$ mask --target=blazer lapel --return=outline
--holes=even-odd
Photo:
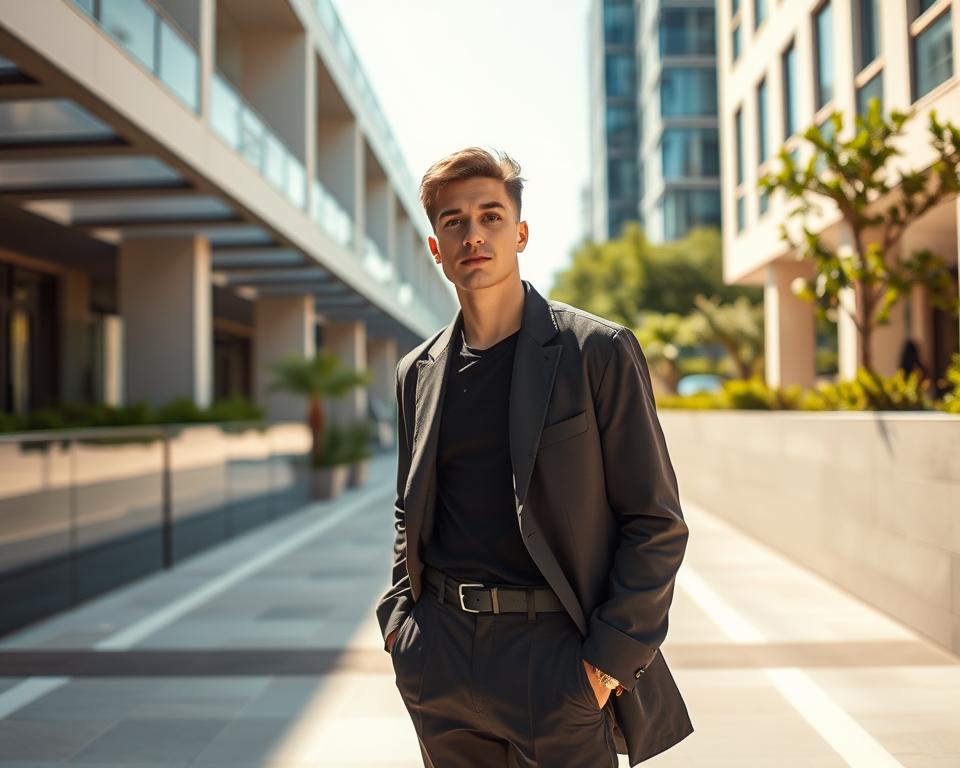
[[[417,361],[417,375],[415,397],[415,419],[411,462],[405,491],[407,538],[408,546],[417,541],[421,531],[425,533],[424,540],[428,540],[433,527],[433,517],[435,504],[436,467],[440,420],[449,364],[451,341],[462,327],[462,311],[458,310],[457,316],[428,348],[427,359]]]
[[[526,495],[558,367],[562,345],[545,345],[558,331],[550,306],[528,282],[523,280],[526,293],[522,323],[515,350],[509,400],[509,437],[517,511],[520,512]]]

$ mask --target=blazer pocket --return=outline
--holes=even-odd
[[[575,436],[587,430],[589,427],[585,410],[573,416],[551,424],[544,427],[541,433],[540,446],[541,447]]]

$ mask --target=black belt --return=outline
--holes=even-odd
[[[423,571],[424,580],[433,587],[440,596],[441,602],[448,599],[465,611],[473,613],[484,613],[525,612],[532,621],[538,612],[565,611],[564,607],[553,590],[548,587],[505,587],[489,586],[475,582],[459,582],[444,572],[426,564]]]

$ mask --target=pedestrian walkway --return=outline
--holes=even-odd
[[[0,766],[93,766],[336,768],[414,768],[422,765],[413,729],[394,684],[393,670],[374,616],[374,602],[389,583],[395,455],[374,459],[368,485],[330,502],[319,503],[204,554],[9,637],[0,644]],[[674,748],[644,764],[659,767],[815,768],[832,766],[934,768],[960,765],[960,660],[743,535],[689,501],[683,506],[692,534],[678,583],[664,652],[688,705],[696,732]]]

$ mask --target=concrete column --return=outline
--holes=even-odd
[[[211,95],[216,57],[216,0],[199,0],[198,8],[199,28],[198,42],[200,63],[199,81],[199,93],[200,115],[205,122],[209,123],[211,119]]]
[[[841,289],[839,300],[842,309],[838,309],[837,318],[838,346],[838,378],[842,380],[850,380],[855,379],[858,366],[859,344],[858,333],[854,322],[849,313],[855,312],[856,302],[853,288]]]
[[[60,378],[61,391],[60,396],[62,400],[87,402],[95,396],[92,390],[91,345],[92,316],[89,310],[90,281],[87,273],[77,270],[66,270],[61,279],[62,290],[60,296],[61,335],[60,362],[62,374]]]
[[[367,343],[367,365],[372,374],[372,380],[368,390],[369,397],[378,399],[391,407],[395,406],[396,396],[394,375],[398,359],[396,338],[388,337],[368,338]]]
[[[775,262],[767,267],[767,277],[764,292],[766,382],[771,386],[784,386],[798,384],[806,388],[813,387],[815,376],[815,317],[812,305],[793,294],[790,283],[798,277],[810,277],[813,271],[808,263],[792,260]]]
[[[304,396],[280,390],[269,392],[274,377],[269,366],[291,354],[295,354],[310,359],[315,355],[315,301],[312,295],[258,297],[254,305],[254,334],[252,344],[252,357],[254,366],[253,381],[256,402],[265,409],[267,418],[271,420],[304,420],[308,411],[308,402]]]
[[[142,399],[160,406],[179,395],[191,398],[200,407],[208,407],[212,394],[212,291],[210,279],[210,247],[205,237],[195,236],[184,238],[128,239],[121,244],[118,256],[118,281],[119,309],[124,325],[124,391],[128,403]]]
[[[365,228],[363,212],[364,204],[364,173],[363,138],[355,118],[339,118],[319,117],[317,126],[318,144],[316,164],[318,179],[353,219],[354,229],[354,252],[362,255],[363,235]]]
[[[366,324],[362,321],[332,322],[324,326],[324,344],[327,349],[337,355],[344,366],[356,370],[367,370],[367,361]],[[328,399],[326,404],[329,423],[345,426],[367,417],[367,387],[356,387],[340,399]]]

